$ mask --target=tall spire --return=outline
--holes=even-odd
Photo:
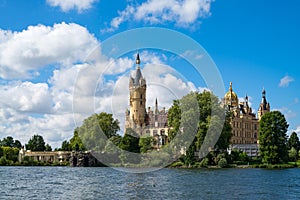
[[[230,89],[229,89],[231,93],[233,91],[232,86],[232,82],[230,82]]]
[[[159,113],[158,106],[158,102],[156,97],[155,106],[155,114],[158,114]]]
[[[262,96],[262,103],[261,101],[264,110],[268,109],[266,108],[267,106],[266,94],[266,91],[263,87]]]
[[[262,96],[265,97],[266,96],[266,92],[263,86]]]
[[[140,65],[140,60],[139,53],[137,53],[136,62],[137,65]]]
[[[136,70],[136,75],[134,81],[134,85],[139,85],[140,83],[140,79],[144,78],[142,76],[142,74],[140,68],[140,58],[139,53],[137,53],[136,62],[137,67]]]

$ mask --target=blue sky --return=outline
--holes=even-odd
[[[114,115],[122,120],[124,110],[128,104],[127,95],[128,78],[134,69],[134,55],[137,51],[131,51],[119,58],[113,58],[101,51],[101,43],[123,31],[144,27],[158,27],[171,29],[184,34],[202,45],[216,65],[222,77],[226,91],[230,82],[233,82],[233,88],[240,98],[248,94],[253,110],[257,111],[261,98],[261,93],[264,86],[272,110],[279,110],[284,113],[290,125],[289,130],[300,134],[300,110],[299,106],[300,72],[299,50],[300,42],[300,16],[299,12],[300,2],[296,0],[280,1],[242,0],[211,1],[197,0],[145,0],[141,1],[99,0],[41,0],[15,1],[0,0],[0,138],[10,135],[24,143],[34,134],[42,134],[45,140],[55,147],[60,146],[62,140],[71,138],[74,128],[82,118],[94,112],[113,111]],[[148,100],[148,105],[152,106],[157,95],[161,106],[168,107],[173,99],[182,95],[191,90],[209,88],[188,62],[169,52],[141,47],[141,54],[143,73],[150,85],[148,91],[153,94]],[[79,81],[85,89],[81,95],[88,98],[80,98],[76,112],[74,112],[74,88]],[[75,79],[79,72],[88,76],[88,79]],[[97,71],[86,62],[96,60]],[[92,98],[93,109],[86,109],[86,105],[92,104],[88,96]]]

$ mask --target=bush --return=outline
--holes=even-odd
[[[4,166],[8,165],[8,159],[7,161],[6,157],[2,156],[0,159],[0,166]]]
[[[185,164],[183,162],[179,161],[173,163],[169,166],[172,167],[181,167]]]
[[[204,158],[203,161],[202,159],[199,165],[201,167],[207,167],[209,163],[209,159],[208,158]]]
[[[221,158],[218,162],[218,166],[222,168],[227,167],[228,164],[226,158]]]

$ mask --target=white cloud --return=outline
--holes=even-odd
[[[10,108],[21,112],[36,113],[51,113],[51,107],[52,99],[48,89],[48,85],[44,83],[40,83],[34,84],[30,82],[18,82],[10,85],[0,86],[0,94],[1,98],[0,100],[0,104],[6,107],[6,108]]]
[[[276,108],[272,110],[277,110],[284,114],[285,118],[288,120],[292,118],[295,118],[297,115],[297,113],[290,109],[286,107],[281,107],[283,108]]]
[[[294,78],[287,75],[285,76],[280,80],[279,87],[288,87],[290,83],[294,81]]]
[[[29,26],[28,29],[19,32],[15,32],[0,30],[0,77],[7,79],[22,78],[32,76],[31,72],[36,71],[50,64],[56,64],[69,65],[76,62],[84,60],[89,55],[90,51],[96,47],[98,43],[94,36],[89,33],[86,28],[76,24],[71,23],[71,24],[62,23],[60,24],[55,24],[53,27],[41,25],[35,26]]]
[[[33,134],[39,134],[54,147],[59,147],[62,141],[71,137],[75,126],[80,126],[83,119],[96,112],[110,112],[121,121],[121,128],[123,128],[125,111],[128,107],[128,77],[134,70],[134,57],[128,58],[111,59],[102,55],[98,40],[81,25],[60,23],[50,27],[42,25],[32,26],[22,32],[15,32],[0,30],[0,77],[5,80],[5,84],[0,85],[0,139],[9,135],[26,143]],[[173,69],[162,62],[164,55],[158,55],[147,52],[141,52],[142,66],[142,72],[147,81],[147,105],[154,107],[155,98],[159,99],[159,106],[168,108],[174,99],[180,98],[190,91],[196,89],[194,84],[185,80]],[[41,69],[49,65],[55,65],[55,69],[47,75],[48,82],[40,82],[36,79],[31,81],[23,79],[33,74],[40,77],[39,72],[44,73]],[[20,78],[22,80],[16,81],[10,79]],[[73,114],[74,105],[78,106]],[[76,89],[77,96],[73,96]],[[74,117],[77,123],[74,125]],[[90,54],[91,49],[95,51]]]
[[[69,11],[73,9],[75,9],[79,12],[81,12],[83,11],[91,8],[93,3],[97,2],[99,0],[47,0],[47,3],[52,6],[55,7],[59,7],[65,12]]]
[[[201,60],[199,59],[203,58],[204,55],[202,54],[196,54],[198,53],[192,50],[188,50],[186,51],[180,56],[185,57],[189,57],[187,58],[192,57],[196,59],[197,60]]]
[[[148,24],[163,24],[166,22],[170,22],[180,27],[188,27],[193,26],[198,23],[200,23],[200,19],[206,17],[210,15],[210,11],[212,0],[149,0],[139,5],[128,5],[125,10],[119,12],[119,16],[115,18],[111,21],[109,31],[112,31],[119,28],[120,25],[126,21],[134,20],[137,21],[142,21]]]

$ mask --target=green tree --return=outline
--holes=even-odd
[[[5,138],[4,138],[1,143],[1,146],[10,147],[14,147],[14,141],[13,137],[9,136]]]
[[[220,150],[225,150],[228,148],[232,134],[232,131],[230,123],[230,112],[226,113],[225,109],[221,107],[219,99],[213,93],[208,91],[205,91],[201,93],[193,92],[183,97],[182,99],[174,101],[172,106],[169,110],[168,115],[168,120],[169,126],[174,127],[170,131],[169,138],[173,139],[177,134],[181,132],[188,137],[182,137],[183,141],[187,139],[192,142],[191,147],[186,146],[188,153],[187,155],[192,159],[192,151],[200,150],[201,148],[205,149],[202,153],[208,152],[208,149],[215,147]],[[210,135],[207,137],[208,130],[210,130]],[[184,144],[178,143],[182,145],[180,148],[184,147]],[[189,137],[196,136],[196,139]],[[206,155],[198,155],[202,157]],[[225,123],[223,122],[225,117]]]
[[[122,137],[119,135],[115,135],[117,136],[113,136],[109,139],[115,146],[119,146],[122,140]]]
[[[180,124],[181,115],[180,102],[179,100],[174,100],[173,103],[172,107],[168,110],[168,125],[172,127],[169,132],[168,134],[168,138],[169,142],[173,140],[174,137],[175,139],[176,134],[179,130]]]
[[[14,147],[19,148],[19,150],[22,146],[20,141],[18,140],[14,140],[13,137],[9,136],[5,138],[1,141],[0,139],[0,146],[4,146],[13,148]]]
[[[11,162],[16,162],[18,159],[19,149],[15,147],[2,146],[4,147],[1,147],[3,152],[3,157],[4,157],[8,160],[13,161]]]
[[[3,149],[1,145],[0,147],[0,157],[4,156],[3,155]]]
[[[189,147],[186,152],[186,155],[183,157],[185,165],[188,166],[190,166],[194,164],[195,160],[195,152],[196,148],[193,142]]]
[[[117,133],[120,129],[119,125],[119,121],[114,119],[112,114],[108,114],[108,113],[103,112],[99,114],[95,114],[84,120],[82,126],[77,129],[78,135],[87,149],[92,150],[102,151],[104,148],[106,144],[107,139],[117,135]],[[70,141],[71,146],[72,142]]]
[[[0,166],[5,166],[9,164],[9,163],[6,158],[5,156],[4,156],[0,158]]]
[[[52,147],[48,144],[46,144],[45,149],[45,151],[52,151]]]
[[[39,135],[34,135],[28,142],[28,144],[26,144],[26,148],[27,150],[36,151],[45,151],[46,149],[45,143],[43,137]]]
[[[78,127],[76,130],[75,128],[74,134],[72,138],[70,140],[69,146],[70,150],[79,151],[85,151],[86,149],[81,139],[81,136],[80,138],[78,132]]]
[[[126,132],[120,143],[120,148],[126,151],[132,152],[135,153],[140,153],[139,140],[137,133],[132,129],[127,127]]]
[[[287,143],[287,135],[286,133],[289,126],[284,116],[281,112],[277,111],[273,111],[267,113],[263,115],[260,121],[259,135],[260,153],[263,162],[272,164],[283,163],[288,160]]]
[[[140,151],[141,153],[145,153],[152,149],[153,149],[153,137],[142,137],[139,139],[139,143]]]
[[[289,160],[291,161],[295,161],[293,162],[297,161],[298,155],[298,154],[297,150],[293,147],[289,150],[288,154],[289,156]]]
[[[72,150],[70,144],[67,140],[64,140],[62,143],[61,149],[59,150],[64,151],[71,151]]]
[[[20,141],[19,140],[15,140],[14,142],[14,146],[13,147],[20,149],[22,148],[22,145]]]
[[[294,148],[298,151],[300,148],[300,142],[296,132],[293,132],[289,138],[288,141],[288,149],[290,149]]]

